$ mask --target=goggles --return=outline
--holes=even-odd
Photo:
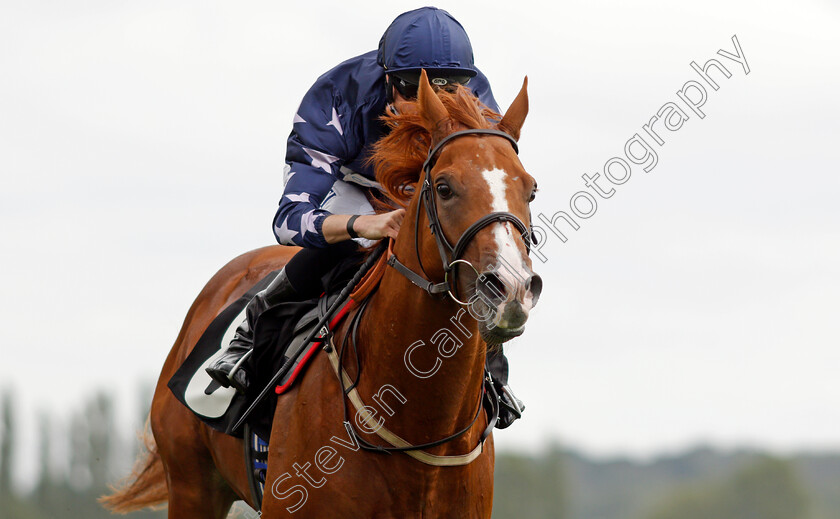
[[[408,99],[412,99],[417,98],[420,79],[420,71],[402,72],[392,73],[393,78],[392,84],[402,96]],[[443,72],[427,72],[431,84],[436,87],[446,89],[452,88],[458,85],[466,86],[470,81],[471,77],[463,74],[450,74]]]

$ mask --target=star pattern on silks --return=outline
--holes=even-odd
[[[299,194],[289,194],[285,195],[285,199],[286,198],[293,202],[301,202],[310,203],[310,193],[301,193]]]
[[[283,169],[283,172],[284,184],[288,184],[289,180],[297,173],[293,171],[292,172],[291,166],[292,165],[286,164]]]
[[[337,130],[339,134],[343,136],[343,130],[340,123],[339,116],[334,106],[332,109],[332,116],[331,120],[327,124],[327,126],[333,126]]]
[[[288,228],[288,219],[284,219],[280,227],[275,226],[275,233],[281,243],[293,243],[292,239],[300,233]]]
[[[315,234],[317,233],[315,226],[315,218],[318,216],[314,209],[310,211],[305,213],[301,217],[301,222],[300,226],[302,235],[304,235],[308,232]]]
[[[314,167],[323,169],[326,173],[332,173],[330,166],[332,163],[338,161],[339,158],[322,152],[305,147],[302,147],[303,151],[310,157],[312,166]]]
[[[305,123],[308,122],[304,120],[299,114],[300,113],[295,113],[295,115],[293,119],[293,124],[300,123]]]

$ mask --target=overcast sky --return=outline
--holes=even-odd
[[[501,107],[508,107],[527,73],[532,107],[520,141],[522,162],[541,185],[533,214],[569,211],[569,198],[585,187],[581,175],[598,173],[666,102],[680,102],[676,91],[698,76],[688,64],[716,57],[732,74],[709,90],[702,119],[692,113],[679,131],[664,133],[656,167],[646,174],[637,168],[564,243],[550,236],[542,249],[548,263],[534,262],[546,286],[524,336],[508,345],[512,385],[528,406],[524,420],[495,436],[502,448],[530,449],[552,439],[594,454],[644,456],[706,442],[725,447],[747,445],[779,450],[840,448],[840,318],[840,218],[837,143],[840,138],[840,6],[817,0],[797,2],[495,2],[442,4],[470,33],[478,66],[487,74]],[[344,59],[372,49],[393,17],[420,4],[397,2],[186,2],[154,1],[0,2],[0,253],[2,381],[17,394],[21,430],[32,426],[38,408],[65,416],[97,388],[108,386],[129,406],[141,381],[154,381],[194,297],[217,269],[239,253],[272,243],[271,220],[281,193],[285,140],[300,99],[316,77]],[[733,54],[736,34],[751,72],[716,53],[720,48]]]

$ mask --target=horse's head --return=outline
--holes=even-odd
[[[536,181],[525,170],[517,155],[516,142],[528,110],[527,81],[503,118],[495,125],[492,114],[461,86],[456,93],[434,92],[423,72],[417,100],[412,106],[400,108],[404,113],[389,123],[394,131],[377,148],[382,159],[384,149],[399,142],[406,148],[417,148],[417,140],[431,147],[423,169],[417,178],[416,156],[399,159],[392,156],[390,167],[379,167],[380,179],[397,200],[412,195],[398,245],[414,239],[421,273],[430,280],[446,282],[436,284],[458,302],[469,306],[470,313],[478,320],[481,337],[489,344],[500,344],[522,333],[529,313],[538,300],[542,285],[540,277],[532,272],[528,251],[530,220],[529,202],[535,197]],[[392,163],[396,160],[405,162],[402,168]],[[399,249],[415,249],[413,243]],[[412,125],[419,129],[413,133],[407,127]]]

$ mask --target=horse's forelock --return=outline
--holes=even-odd
[[[388,109],[382,119],[390,132],[375,144],[369,161],[373,164],[377,180],[396,203],[406,207],[415,191],[411,189],[419,180],[423,163],[432,144],[432,138],[428,129],[424,127],[417,102],[409,101],[403,112],[398,114]],[[442,90],[436,92],[447,110],[453,131],[464,129],[480,129],[493,128],[500,118],[499,114],[486,107],[466,87],[461,86],[453,93]]]

